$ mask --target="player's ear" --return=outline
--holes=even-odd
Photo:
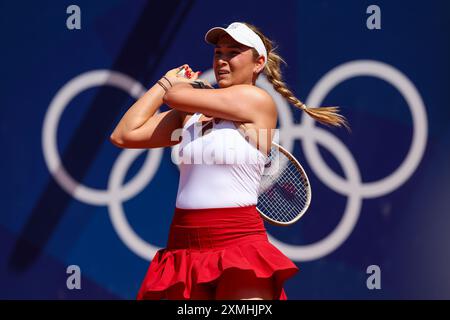
[[[255,62],[254,73],[258,73],[262,71],[264,67],[265,58],[262,55],[258,57]]]

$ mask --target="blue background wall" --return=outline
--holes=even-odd
[[[450,5],[445,1],[278,1],[137,1],[77,1],[1,2],[0,18],[1,50],[0,141],[2,147],[0,197],[0,299],[134,299],[154,248],[165,246],[177,190],[178,170],[171,160],[170,149],[149,152],[117,149],[109,141],[109,134],[139,93],[138,87],[149,88],[169,69],[188,62],[194,70],[208,71],[212,65],[212,48],[203,41],[204,33],[213,26],[224,26],[236,20],[253,23],[277,43],[279,52],[289,65],[283,68],[285,80],[300,99],[314,103],[313,91],[335,68],[344,65],[361,74],[336,83],[325,95],[321,105],[338,105],[351,124],[352,133],[311,123],[298,109],[278,107],[288,122],[279,120],[280,131],[286,136],[299,137],[280,141],[291,149],[307,170],[313,187],[313,203],[301,222],[287,228],[265,225],[275,242],[302,270],[285,285],[289,299],[375,299],[450,298],[450,108],[450,42]],[[377,4],[381,10],[381,31],[366,28],[367,6]],[[82,276],[82,290],[67,290],[68,265],[79,265]],[[66,8],[73,3],[81,8],[81,30],[68,30]],[[368,290],[366,268],[377,264],[381,270],[381,290]],[[344,216],[354,220],[340,239],[330,240],[328,251],[314,245],[326,239],[345,222]],[[414,139],[419,141],[411,164],[402,177],[397,172],[411,150]],[[403,93],[394,85],[395,71],[399,72]],[[390,185],[369,186],[392,176]],[[128,188],[127,197],[119,182],[121,173]],[[92,84],[78,90],[73,86],[90,80]],[[321,157],[329,169],[317,167]],[[417,93],[412,103],[404,96]],[[306,126],[306,135],[300,136],[300,126]],[[370,77],[369,71],[381,74]],[[55,161],[59,156],[63,168]],[[418,117],[413,121],[413,108]]]

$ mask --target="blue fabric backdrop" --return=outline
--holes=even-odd
[[[1,52],[0,141],[2,147],[0,196],[0,299],[134,299],[154,250],[165,245],[177,190],[178,170],[171,160],[171,150],[121,150],[109,143],[109,135],[121,117],[139,95],[171,68],[187,63],[206,74],[212,65],[212,48],[203,41],[204,33],[213,26],[225,26],[234,21],[247,21],[257,26],[277,43],[279,52],[288,64],[283,70],[285,80],[298,97],[314,105],[338,105],[351,124],[352,133],[314,123],[296,108],[279,103],[281,140],[300,160],[310,176],[313,189],[313,201],[307,214],[295,225],[285,228],[266,225],[272,239],[302,270],[284,286],[289,299],[375,299],[450,298],[450,165],[449,56],[450,4],[445,1],[377,1],[381,14],[381,30],[369,30],[366,25],[368,1],[141,1],[81,1],[1,2]],[[81,30],[69,30],[66,26],[67,6],[77,4],[81,11]],[[79,265],[82,277],[80,290],[69,290],[66,285],[68,265]],[[381,290],[369,290],[367,268],[372,265],[380,266]]]

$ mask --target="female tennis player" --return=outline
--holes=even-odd
[[[346,126],[345,118],[337,113],[337,107],[309,108],[292,94],[281,78],[280,63],[284,62],[274,49],[272,42],[255,27],[247,23],[235,22],[224,28],[212,28],[205,34],[205,40],[215,46],[213,67],[219,89],[207,90],[209,84],[198,79],[200,72],[195,72],[187,65],[170,70],[127,111],[111,135],[112,143],[122,148],[148,148],[167,147],[179,144],[179,151],[184,160],[179,164],[180,176],[175,208],[166,248],[159,250],[153,258],[137,295],[137,299],[205,299],[229,300],[248,299],[257,300],[288,299],[282,284],[299,270],[293,262],[269,242],[263,220],[256,209],[259,185],[277,121],[277,109],[274,101],[266,91],[255,86],[256,79],[263,72],[277,91],[291,103],[322,123],[329,125]],[[204,159],[204,145],[213,150],[211,162],[183,161],[187,159]],[[255,160],[247,163],[235,161],[239,155],[245,154]],[[268,134],[243,136],[249,130],[271,132]],[[172,109],[155,115],[157,110],[164,103]],[[187,134],[175,140],[173,133],[178,129]],[[232,148],[222,148],[228,141],[233,141]],[[228,162],[219,161],[228,156]]]

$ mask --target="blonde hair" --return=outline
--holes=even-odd
[[[319,122],[325,125],[342,127],[343,126],[350,131],[346,118],[338,113],[340,108],[336,106],[311,108],[307,106],[295,96],[283,81],[280,66],[282,61],[286,65],[288,64],[275,52],[276,48],[273,48],[273,42],[268,38],[256,27],[248,23],[242,22],[255,32],[262,40],[268,54],[267,62],[262,72],[264,72],[267,78],[272,84],[275,90],[296,107],[306,112],[310,116]],[[255,58],[259,57],[258,52],[252,47]]]

